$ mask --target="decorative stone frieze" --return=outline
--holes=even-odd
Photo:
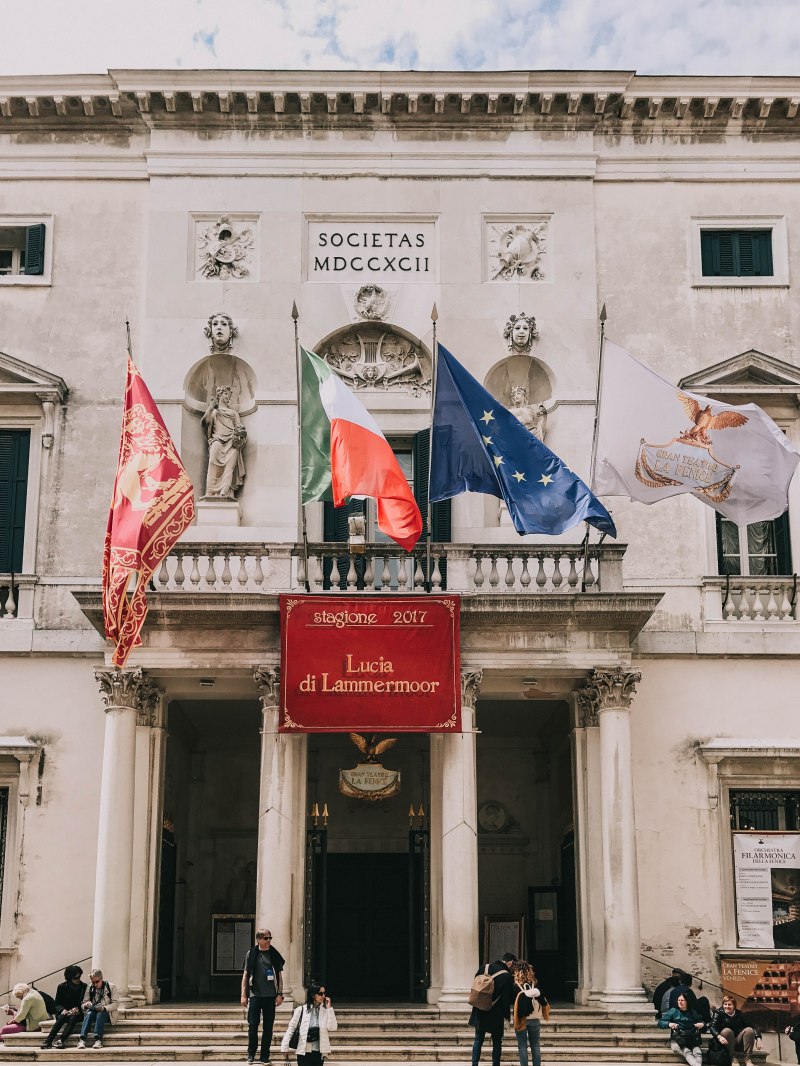
[[[550,216],[537,216],[525,220],[485,218],[486,280],[511,282],[528,281],[537,282],[546,280],[549,265],[548,246]]]
[[[107,710],[118,707],[131,708],[138,711],[142,709],[150,686],[141,667],[125,669],[116,669],[108,670],[99,668],[95,668],[95,677],[101,687],[101,696]]]
[[[637,671],[626,671],[618,667],[612,671],[594,670],[587,683],[583,692],[587,694],[584,698],[590,700],[596,709],[596,714],[611,708],[629,708],[635,694],[636,685],[641,681],[641,673]]]
[[[461,687],[462,705],[472,708],[474,708],[477,700],[483,676],[483,669],[476,670],[462,669],[461,674]]]
[[[422,346],[387,327],[364,323],[338,334],[323,347],[319,354],[332,369],[356,391],[403,391],[415,396],[431,392],[431,371],[430,358]]]
[[[254,216],[229,216],[225,215],[211,221],[206,218],[195,218],[195,233],[194,278],[200,280],[239,280],[250,277],[256,265],[256,236]]]
[[[253,676],[264,709],[277,707],[279,702],[280,682],[280,667],[264,667],[254,668]]]

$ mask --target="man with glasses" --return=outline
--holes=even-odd
[[[258,1042],[259,1023],[263,1015],[263,1025],[260,1052],[260,1063],[269,1063],[276,1007],[283,1002],[282,987],[282,976],[285,960],[272,944],[272,933],[268,930],[259,930],[256,934],[256,943],[245,957],[241,991],[241,1005],[248,1008],[248,1042],[247,1063],[254,1063]]]

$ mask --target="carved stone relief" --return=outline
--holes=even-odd
[[[384,320],[388,312],[390,300],[387,291],[377,284],[370,283],[362,286],[357,290],[354,300],[354,313],[360,318],[366,320]]]
[[[242,279],[250,276],[254,269],[256,260],[255,221],[254,216],[221,216],[215,220],[195,219],[195,251],[194,276],[199,279],[220,280]]]
[[[503,337],[507,344],[508,350],[512,355],[526,355],[530,353],[534,340],[539,338],[536,320],[532,315],[523,312],[518,315],[511,315],[504,328]]]
[[[486,220],[487,275],[489,280],[504,281],[540,281],[545,280],[548,263],[549,218],[524,220]]]
[[[355,390],[385,391],[392,390],[404,391],[414,396],[431,392],[431,368],[429,356],[420,345],[394,332],[391,327],[366,324],[357,325],[336,336],[323,346],[319,354],[337,374]]]

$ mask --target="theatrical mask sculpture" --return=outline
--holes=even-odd
[[[247,439],[247,434],[238,412],[231,405],[231,385],[222,385],[217,387],[215,394],[202,417],[202,422],[206,430],[209,447],[205,498],[233,499],[235,491],[242,486],[246,473],[243,452]]]
[[[539,335],[534,317],[523,312],[518,315],[512,315],[504,328],[503,336],[507,343],[509,352],[513,355],[525,355],[530,353],[534,339],[538,339]]]

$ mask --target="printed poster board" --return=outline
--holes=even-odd
[[[800,833],[762,832],[749,831],[733,833],[733,844],[738,942],[739,948],[786,949],[800,949]]]

